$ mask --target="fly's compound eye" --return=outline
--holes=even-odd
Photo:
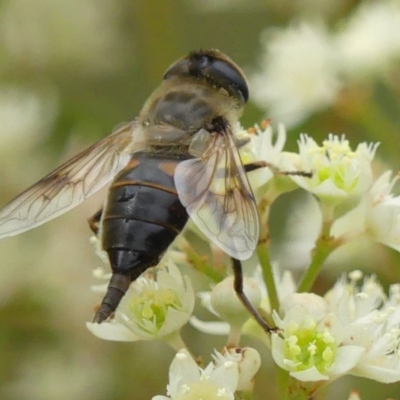
[[[164,79],[168,79],[175,76],[181,77],[188,76],[207,80],[215,87],[225,89],[230,95],[238,98],[247,103],[249,96],[249,91],[247,82],[243,73],[237,65],[226,56],[222,55],[218,52],[209,51],[211,52],[202,52],[192,53],[187,57],[173,64],[165,73]]]
[[[203,69],[208,67],[210,65],[211,61],[210,57],[206,56],[207,55],[202,55],[198,61],[199,67],[199,68]]]
[[[206,74],[218,85],[222,87],[232,94],[241,97],[247,103],[249,96],[249,92],[248,85],[246,79],[244,75],[239,68],[232,62],[227,61],[219,59],[214,59],[209,65],[206,69]]]
[[[189,59],[189,71],[190,75],[195,76],[202,76],[202,75],[206,76],[208,71],[207,70],[211,65],[213,61],[213,60],[210,56],[203,54],[196,54]]]

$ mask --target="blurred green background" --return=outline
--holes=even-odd
[[[175,0],[0,0],[0,205],[4,204],[25,188],[74,154],[111,132],[119,123],[133,119],[170,64],[189,51],[201,48],[217,48],[227,53],[251,76],[261,70],[266,29],[284,29],[300,21],[323,24],[328,31],[335,32],[358,10],[362,2],[343,0],[266,1],[256,0]],[[93,337],[85,328],[85,321],[90,320],[99,297],[90,291],[90,285],[96,283],[92,276],[92,269],[100,264],[89,242],[90,233],[85,220],[100,208],[105,195],[103,191],[69,213],[36,230],[0,241],[0,399],[81,399],[148,399],[157,394],[164,394],[173,352],[163,343],[146,342],[127,344],[105,342]],[[397,171],[399,164],[400,109],[399,104],[400,78],[399,52],[389,67],[360,79],[347,79],[330,104],[310,112],[289,125],[288,149],[295,150],[299,132],[307,132],[319,141],[329,133],[346,133],[354,147],[360,141],[383,141],[378,154],[384,164]],[[343,377],[329,389],[328,399],[346,399],[351,388],[359,388],[363,399],[398,397],[400,385],[384,385]],[[398,281],[399,256],[393,252],[377,246],[365,269],[373,271],[379,261],[379,276],[386,282]],[[183,332],[195,351],[207,355],[224,344],[224,338],[210,338],[189,327]],[[270,370],[270,355],[256,342],[248,339],[247,343],[261,349],[264,365],[258,376],[257,399],[266,398],[266,384],[275,379]],[[268,109],[250,102],[241,122],[246,128],[270,115]],[[337,270],[327,274],[327,280],[337,277]],[[284,122],[272,115],[273,123]],[[268,390],[268,398],[273,400],[274,394]]]

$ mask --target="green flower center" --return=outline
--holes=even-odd
[[[333,336],[328,332],[318,332],[314,329],[310,328],[293,328],[290,333],[292,334],[284,340],[284,353],[287,361],[295,371],[302,371],[314,367],[320,372],[323,373],[331,366],[335,358],[337,347]]]
[[[169,308],[181,309],[182,305],[178,296],[172,289],[158,289],[146,288],[141,293],[139,297],[133,297],[130,302],[129,307],[130,312],[132,313],[137,321],[145,320],[149,320],[159,328],[164,324]]]
[[[356,166],[357,164],[357,154],[352,151],[347,140],[340,141],[338,140],[324,140],[322,147],[314,147],[309,150],[309,154],[313,160],[313,164],[316,170],[315,175],[319,184],[329,179],[333,182],[336,187],[345,191],[349,191],[354,188],[357,182],[358,174]]]

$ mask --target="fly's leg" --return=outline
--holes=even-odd
[[[264,168],[267,167],[271,169],[277,169],[272,164],[265,161],[257,161],[247,164],[246,164],[243,166],[245,170],[246,173],[256,170],[260,168]]]
[[[95,235],[98,236],[99,230],[99,224],[102,216],[103,210],[104,209],[101,209],[95,213],[92,217],[88,218],[88,223],[90,228]]]
[[[285,175],[292,175],[301,176],[305,177],[310,178],[313,176],[312,172],[300,171],[283,171],[279,170],[279,168],[272,164],[265,161],[257,161],[245,165],[243,166],[246,173],[256,170],[260,168],[268,167],[274,174]]]
[[[270,333],[277,332],[277,328],[271,328],[252,304],[251,304],[243,290],[243,277],[241,261],[232,257],[232,263],[234,275],[234,289],[238,297],[244,306],[255,319],[257,322],[263,329],[266,333]]]

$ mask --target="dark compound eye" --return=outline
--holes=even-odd
[[[199,67],[201,68],[205,68],[209,65],[211,60],[210,61],[210,57],[204,55],[200,57],[199,62]]]
[[[228,86],[235,89],[240,92],[245,102],[249,101],[248,100],[249,94],[248,86],[245,78],[243,74],[237,66],[231,62],[227,62],[224,60],[220,60],[216,59],[212,64],[209,70],[213,73],[215,81],[220,83],[224,87]]]
[[[249,96],[249,91],[246,79],[243,73],[237,65],[227,57],[216,51],[210,51],[208,55],[203,52],[192,53],[187,57],[177,62],[170,67],[164,75],[164,79],[168,79],[174,76],[181,76],[190,75],[194,77],[203,77],[212,83],[214,86],[223,88],[232,95],[240,98],[247,103]]]

